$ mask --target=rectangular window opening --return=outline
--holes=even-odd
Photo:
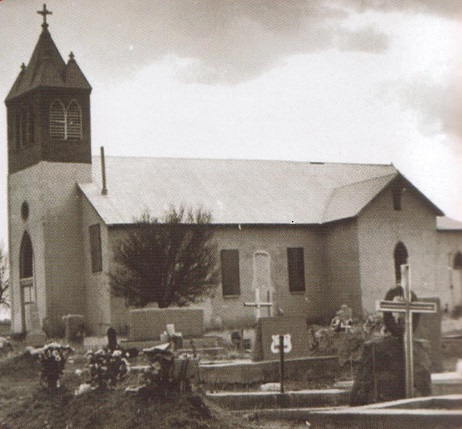
[[[101,229],[100,224],[89,225],[90,244],[91,256],[92,272],[94,273],[102,271],[102,259],[101,236]]]
[[[221,250],[221,262],[222,284],[223,296],[240,296],[240,283],[239,260],[239,252],[237,249]]]
[[[305,292],[305,278],[304,255],[304,248],[287,248],[288,264],[289,286],[289,292]]]

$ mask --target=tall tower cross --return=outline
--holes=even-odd
[[[43,4],[43,10],[37,11],[37,13],[43,16],[43,20],[42,27],[44,28],[48,27],[47,20],[47,15],[51,15],[52,13],[51,11],[47,10],[46,5],[47,4]]]

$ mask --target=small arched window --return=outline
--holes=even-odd
[[[67,138],[66,133],[66,114],[64,106],[60,100],[54,100],[51,105],[50,110],[50,137],[53,139],[57,139],[64,140]]]
[[[80,140],[82,137],[82,116],[80,107],[76,101],[72,100],[69,104],[67,110],[67,139],[73,139]]]
[[[459,252],[457,252],[454,258],[453,265],[453,269],[458,270],[462,270],[462,254],[459,250]]]

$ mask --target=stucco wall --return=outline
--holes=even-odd
[[[443,308],[447,305],[448,310],[452,310],[457,305],[462,303],[462,270],[453,270],[454,258],[457,252],[462,252],[462,231],[438,231],[437,236],[438,255],[437,266],[437,278],[436,280],[441,299],[441,303]],[[453,287],[451,290],[451,284]]]
[[[363,306],[366,311],[375,311],[375,301],[383,298],[388,289],[395,286],[394,253],[395,247],[400,241],[406,246],[409,257],[408,261],[411,267],[411,286],[418,296],[439,296],[440,292],[436,282],[436,218],[434,212],[417,191],[408,186],[402,196],[402,210],[398,211],[394,209],[391,189],[387,189],[377,197],[373,201],[358,217],[359,256],[360,272]]]
[[[86,164],[69,164],[41,162],[38,164],[9,176],[8,181],[9,225],[9,250],[11,258],[12,306],[13,332],[23,331],[19,279],[19,257],[21,240],[25,230],[31,235],[34,254],[34,277],[39,315],[41,322],[45,317],[51,322],[53,331],[59,329],[61,316],[67,313],[83,311],[84,299],[83,293],[84,283],[82,277],[82,245],[80,231],[80,205],[76,182],[89,180],[91,167]],[[21,217],[21,205],[25,200],[29,205],[29,217],[25,222]]]
[[[222,249],[239,249],[241,294],[235,297],[223,297],[221,278],[213,299],[196,306],[204,309],[205,328],[209,329],[253,327],[256,321],[255,309],[243,306],[245,302],[255,302],[255,291],[253,286],[254,274],[254,256],[256,252],[266,252],[270,258],[270,275],[273,292],[274,313],[279,308],[286,314],[292,316],[305,316],[315,320],[326,316],[323,264],[323,238],[319,228],[313,227],[269,226],[239,226],[216,226],[215,236],[218,246],[218,261],[220,261],[219,254]],[[287,247],[304,247],[306,292],[289,292],[287,253]],[[127,320],[128,314],[121,299],[111,298],[111,324],[119,330],[123,330]],[[109,231],[109,243],[110,249],[124,235],[123,229],[112,227]],[[262,315],[267,315],[267,309],[261,309]],[[264,295],[260,299],[267,299]]]
[[[333,316],[342,304],[347,304],[352,308],[355,316],[360,316],[362,311],[361,304],[361,294],[359,268],[358,262],[359,258],[358,237],[357,238],[358,231],[356,219],[351,219],[329,224],[326,228],[325,251],[325,264],[328,277],[324,305],[328,306],[330,316]]]
[[[104,335],[111,324],[111,319],[110,302],[111,298],[107,273],[109,272],[110,263],[109,250],[110,252],[108,228],[92,206],[89,204],[87,199],[81,196],[82,202],[82,216],[81,235],[83,239],[83,253],[84,261],[83,276],[86,287],[85,294],[86,300],[86,304],[84,312],[86,329],[90,335]],[[101,232],[102,262],[102,271],[93,273],[92,268],[90,240],[89,225],[100,224]]]
[[[323,317],[325,312],[324,302],[323,237],[318,227],[263,226],[242,226],[219,227],[215,234],[219,250],[226,249],[239,249],[241,295],[237,297],[223,297],[222,283],[218,286],[215,297],[212,302],[211,314],[206,311],[206,327],[211,328],[224,326],[228,328],[249,327],[256,323],[255,309],[251,307],[244,307],[244,302],[255,302],[255,291],[253,287],[254,273],[254,256],[256,252],[266,252],[270,258],[270,270],[273,293],[274,315],[279,307],[286,314],[290,316],[305,316],[313,320]],[[290,292],[288,271],[287,252],[288,247],[302,247],[304,251],[305,281],[305,292]],[[262,315],[266,315],[268,310],[262,309]],[[260,298],[265,300],[265,295]]]

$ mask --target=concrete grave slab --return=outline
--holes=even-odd
[[[313,428],[346,429],[376,429],[391,428],[424,429],[446,428],[444,429],[460,428],[462,420],[462,395],[447,395],[431,397],[407,399],[358,407],[342,407],[326,409],[299,408],[258,410],[254,414],[260,418],[299,421],[304,421]]]

